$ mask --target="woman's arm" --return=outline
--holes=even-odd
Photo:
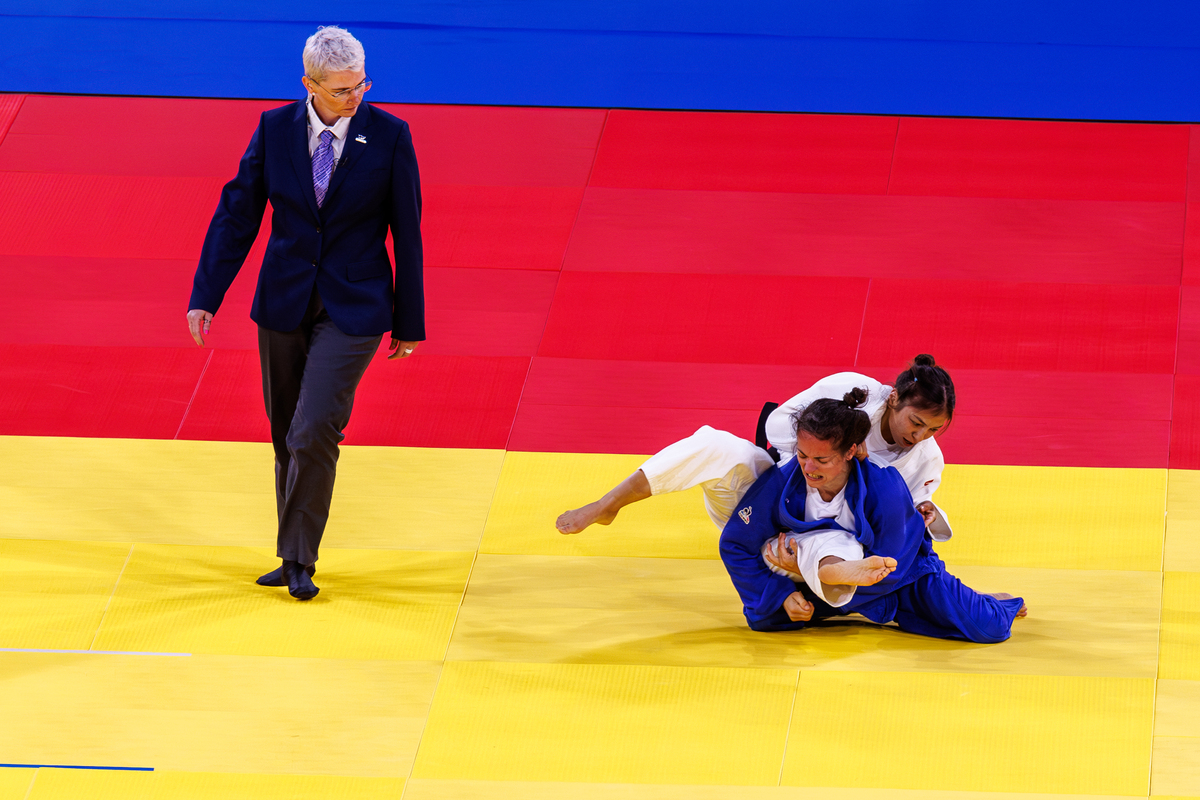
[[[795,445],[795,435],[791,417],[817,399],[830,398],[840,400],[850,390],[857,387],[866,388],[872,400],[882,387],[881,383],[867,376],[851,372],[844,372],[825,377],[779,406],[769,416],[764,428],[768,441],[778,450],[782,459],[786,461],[794,455]]]

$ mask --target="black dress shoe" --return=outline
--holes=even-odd
[[[307,573],[305,566],[293,561],[284,560],[282,566],[282,575],[287,582],[289,593],[295,598],[301,600],[308,600],[316,596],[319,591]]]
[[[259,585],[273,587],[283,587],[289,585],[283,574],[283,568],[281,566],[263,575],[255,581]],[[315,564],[306,567],[305,570],[310,578],[315,574]]]

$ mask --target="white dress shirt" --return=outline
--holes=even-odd
[[[320,143],[320,134],[326,130],[330,130],[334,137],[331,143],[334,155],[334,169],[335,169],[343,151],[346,137],[351,119],[350,117],[341,117],[331,126],[325,125],[313,108],[312,97],[311,94],[306,102],[308,121],[308,139],[310,158]]]

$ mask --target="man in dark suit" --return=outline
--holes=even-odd
[[[287,586],[291,595],[305,601],[319,592],[312,580],[319,545],[327,521],[339,448],[358,384],[384,333],[391,331],[390,359],[408,357],[425,337],[420,226],[421,199],[417,164],[407,123],[362,101],[371,84],[361,43],[342,28],[322,27],[307,41],[303,54],[307,99],[263,113],[235,177],[224,188],[202,249],[187,315],[191,336],[202,347],[213,317],[254,242],[268,201],[272,208],[271,231],[250,315],[257,324],[264,396],[275,454],[279,568],[257,579],[264,586]],[[395,280],[385,247],[389,228],[394,239]]]

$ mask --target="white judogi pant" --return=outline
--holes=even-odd
[[[727,432],[703,426],[691,436],[670,445],[649,458],[641,467],[654,495],[682,491],[698,486],[702,487],[707,512],[718,528],[723,530],[745,493],[762,474],[773,466],[774,462],[767,453],[750,442]],[[828,556],[836,556],[846,560],[863,559],[861,544],[848,533],[836,529],[789,535],[796,553],[800,575],[780,570],[764,559],[768,567],[797,581],[804,581],[824,601],[835,607],[845,605],[853,596],[855,587],[823,584],[818,575],[820,560]],[[763,548],[771,548],[775,540],[769,538]]]

